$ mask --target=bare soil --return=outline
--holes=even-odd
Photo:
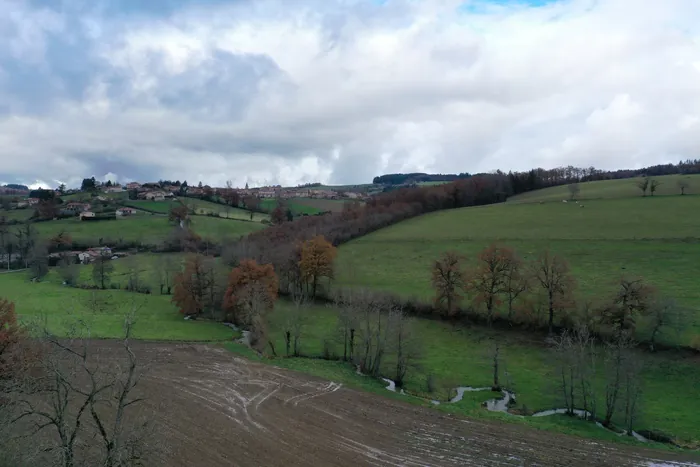
[[[148,372],[141,381],[140,390],[148,399],[139,410],[156,408],[160,442],[169,449],[157,459],[150,459],[149,465],[160,463],[169,466],[370,466],[565,466],[594,465],[625,466],[689,460],[673,453],[593,441],[504,423],[465,419],[349,388],[337,383],[282,369],[245,360],[215,346],[140,342],[133,345],[139,360],[148,364]],[[99,345],[108,353],[118,353],[119,342],[105,341]]]

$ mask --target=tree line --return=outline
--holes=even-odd
[[[446,319],[465,317],[482,321],[491,326],[495,321],[533,329],[546,329],[551,337],[562,330],[574,331],[582,326],[596,335],[620,341],[625,333],[638,340],[647,342],[651,351],[655,350],[661,337],[667,333],[678,333],[685,324],[685,310],[671,299],[662,295],[651,285],[641,278],[621,277],[615,284],[615,292],[596,303],[575,299],[576,281],[565,259],[546,250],[529,262],[524,261],[513,249],[501,244],[492,244],[480,252],[472,263],[456,252],[446,252],[432,264],[430,272],[434,296],[435,313]]]

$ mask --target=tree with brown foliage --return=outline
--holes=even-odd
[[[70,249],[72,245],[73,240],[70,234],[64,231],[60,231],[59,233],[52,237],[48,241],[48,245],[49,249],[61,251]]]
[[[169,214],[169,221],[181,226],[182,227],[189,224],[190,221],[188,208],[183,204],[176,204],[170,209]]]
[[[211,277],[207,270],[206,258],[203,255],[193,254],[186,259],[183,270],[174,276],[174,285],[172,302],[176,304],[184,315],[195,317],[201,315],[205,311],[206,301],[209,289],[212,285]]]
[[[552,254],[547,249],[532,265],[532,278],[546,291],[548,311],[548,327],[550,336],[553,332],[555,311],[565,308],[572,295],[575,286],[575,282],[573,278],[570,274],[568,263],[560,257]]]
[[[255,260],[242,260],[238,267],[234,268],[229,275],[227,288],[225,292],[223,305],[227,318],[240,325],[251,325],[255,316],[267,310],[271,310],[277,298],[279,282],[272,265],[268,264],[259,265]]]
[[[514,252],[506,272],[505,283],[505,293],[508,306],[508,320],[512,321],[513,317],[514,305],[517,299],[527,292],[530,287],[530,278],[526,273],[523,261],[522,261]]]
[[[435,291],[435,306],[444,310],[445,316],[452,316],[456,310],[462,298],[461,292],[465,289],[465,275],[461,266],[461,256],[454,252],[446,252],[441,256],[439,260],[435,261],[431,269],[432,277],[432,284]]]
[[[0,298],[0,380],[11,376],[17,364],[16,355],[17,346],[26,335],[23,328],[19,325],[15,311],[15,306],[13,302]]]
[[[479,253],[476,266],[467,273],[466,290],[474,294],[474,302],[477,306],[483,304],[486,308],[487,324],[491,325],[495,313],[495,309],[501,302],[500,296],[508,292],[508,279],[516,261],[515,253],[508,247],[493,244]]]
[[[632,279],[623,277],[619,281],[617,290],[611,298],[609,304],[602,309],[600,315],[601,323],[611,326],[615,340],[620,339],[625,332],[633,333],[636,327],[638,318],[643,315],[645,315],[650,311],[656,300],[656,290],[650,285],[646,283],[641,279]]]
[[[45,200],[41,200],[38,204],[35,213],[38,218],[44,220],[48,220],[53,219],[57,216],[59,211],[58,206],[55,199],[49,199]]]
[[[286,212],[282,205],[278,204],[276,208],[272,211],[271,216],[271,221],[274,225],[278,225],[284,223],[287,219]]]
[[[259,197],[250,195],[252,196],[247,196],[243,199],[243,203],[246,209],[250,210],[251,211],[259,211],[260,209],[260,204],[261,202]]]
[[[334,276],[334,262],[337,255],[337,249],[329,242],[323,236],[319,235],[303,243],[301,249],[300,268],[302,275],[302,279],[307,285],[307,291],[311,287],[309,294],[312,299],[316,297],[319,281],[324,277],[332,280]]]

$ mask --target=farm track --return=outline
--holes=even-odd
[[[162,459],[150,459],[169,466],[360,466],[573,466],[595,465],[626,466],[650,465],[651,460],[682,461],[681,457],[670,453],[588,440],[496,422],[464,419],[348,388],[340,384],[275,367],[247,361],[217,347],[197,344],[173,344],[136,342],[133,350],[148,369],[139,387],[156,413],[164,443],[169,449]],[[99,341],[98,346],[109,355],[115,355],[120,344],[114,341]]]

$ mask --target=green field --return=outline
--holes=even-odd
[[[174,305],[170,302],[171,296],[133,294],[118,290],[94,291],[105,302],[105,311],[93,313],[87,303],[92,296],[93,291],[61,286],[58,277],[54,271],[42,283],[30,283],[26,274],[19,272],[0,275],[0,296],[15,302],[16,311],[21,321],[26,323],[43,319],[54,332],[64,333],[74,320],[83,320],[89,324],[92,338],[114,338],[123,335],[123,317],[133,306],[137,307],[137,320],[134,329],[134,336],[141,339],[219,341],[232,339],[232,331],[220,324],[200,321],[185,321]]]
[[[311,200],[304,198],[293,198],[289,200],[285,200],[289,208],[292,212],[293,216],[308,215],[312,215],[319,214],[327,209],[321,209],[310,204],[307,204],[308,201],[319,201],[317,200]],[[260,207],[267,212],[272,212],[277,206],[277,200],[273,198],[261,199]]]
[[[551,353],[537,337],[517,332],[497,331],[479,327],[461,327],[438,321],[417,319],[412,326],[421,343],[421,355],[416,366],[409,371],[406,383],[406,391],[436,398],[441,394],[425,394],[427,374],[433,374],[439,386],[447,384],[479,387],[490,386],[492,379],[492,368],[488,351],[489,343],[496,339],[501,345],[502,370],[508,373],[507,385],[517,393],[517,409],[527,408],[531,412],[561,407],[562,403],[556,384],[555,368]],[[691,388],[700,387],[700,373],[696,369],[697,361],[695,357],[682,357],[675,353],[639,354],[644,359],[642,408],[639,421],[636,425],[639,429],[653,429],[672,434],[687,442],[699,442],[700,438],[696,414],[700,404]],[[305,310],[305,323],[300,341],[303,354],[310,356],[321,356],[324,340],[329,342],[333,354],[343,355],[336,324],[336,313],[333,308],[322,306],[307,306]],[[515,417],[491,413],[480,407],[480,403],[494,397],[490,392],[472,394],[457,404],[443,404],[440,409],[471,416],[492,417],[516,421]],[[582,435],[605,436],[605,432],[592,425],[570,420],[566,422],[547,417],[540,419],[528,419],[530,423],[541,428],[561,428]],[[284,354],[285,345],[284,334],[285,311],[292,306],[289,302],[279,301],[270,319],[270,330],[278,354]],[[350,380],[355,380],[354,372],[335,363],[293,358],[287,365],[324,376],[323,371],[330,370],[345,373]],[[393,355],[387,355],[383,367],[383,376],[392,377],[394,370]],[[375,387],[379,384],[370,380],[367,384]]]
[[[182,197],[178,200],[186,206],[197,215],[208,215],[214,213],[224,218],[246,221],[251,221],[250,211],[245,209],[230,207],[220,204],[195,198]],[[261,222],[264,220],[269,220],[269,214],[254,212],[252,222]]]
[[[408,220],[345,244],[339,249],[338,276],[340,283],[353,286],[366,286],[396,293],[425,302],[431,300],[430,265],[444,251],[456,251],[465,255],[472,261],[481,249],[496,241],[512,247],[527,261],[548,248],[567,259],[578,282],[579,299],[597,300],[614,290],[616,280],[623,275],[642,277],[657,287],[664,294],[695,311],[682,339],[687,343],[692,336],[700,333],[700,296],[696,290],[695,278],[700,249],[700,196],[655,197],[586,201],[584,209],[573,203],[523,204],[504,204],[436,212]]]
[[[145,215],[143,216],[130,216],[109,221],[81,221],[77,218],[37,223],[35,227],[41,236],[46,237],[55,235],[62,231],[70,234],[74,240],[87,241],[94,241],[102,238],[106,243],[119,241],[136,242],[152,245],[160,244],[174,228],[164,215]],[[234,239],[265,227],[262,224],[232,220],[212,218],[203,216],[198,216],[192,219],[192,229],[202,237],[214,240]]]
[[[25,222],[29,220],[33,215],[35,210],[32,208],[27,208],[23,209],[5,210],[0,210],[0,218],[3,217],[8,221],[12,221]]]
[[[172,208],[177,204],[180,204],[175,201],[170,200],[162,201],[134,200],[124,200],[121,204],[125,206],[149,212],[153,212],[163,214],[168,214]]]
[[[642,191],[636,186],[641,177],[629,179],[609,180],[579,183],[580,193],[575,197],[579,200],[642,197]],[[678,184],[679,180],[684,180],[688,182],[688,187],[685,191],[686,195],[700,195],[700,175],[668,175],[670,176],[651,177],[651,179],[656,180],[660,183],[654,196],[680,195]],[[558,186],[521,194],[510,198],[507,203],[546,202],[560,202],[564,200],[569,200],[571,195],[568,186]],[[646,196],[650,196],[649,191]]]

